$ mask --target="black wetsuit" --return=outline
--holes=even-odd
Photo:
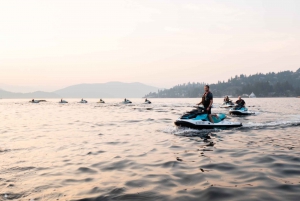
[[[205,113],[210,114],[211,114],[211,107],[209,107],[211,99],[212,101],[213,99],[213,94],[209,91],[205,93],[204,93],[202,97],[202,103],[204,107],[205,111]],[[209,109],[209,110],[206,109],[210,108]]]
[[[237,106],[238,104],[237,108],[241,108],[245,106],[245,101],[242,99],[238,100],[236,102]]]

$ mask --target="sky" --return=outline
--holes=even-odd
[[[259,72],[266,73],[272,71],[297,70],[300,66],[300,1],[296,0],[218,0],[212,1],[190,0],[51,0],[9,0],[0,2],[0,85],[23,87],[24,90],[35,89],[50,91],[76,84],[85,83],[103,83],[111,81],[132,82],[140,82],[162,88],[168,88],[181,83],[192,82],[200,82],[213,83],[219,80],[226,80],[232,76],[243,74],[249,75]]]

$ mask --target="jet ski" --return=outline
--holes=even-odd
[[[69,103],[66,101],[61,99],[62,100],[58,103],[64,104],[62,103]]]
[[[207,129],[224,128],[241,127],[243,123],[237,122],[233,122],[224,120],[226,117],[226,115],[222,113],[216,114],[212,114],[212,117],[215,123],[211,123],[209,120],[208,115],[204,112],[204,108],[202,107],[197,108],[199,109],[195,109],[184,114],[178,119],[174,122],[176,126],[185,127],[196,129]]]
[[[77,103],[89,103],[87,101],[82,99],[80,102]]]
[[[151,104],[151,100],[150,102],[147,98],[144,103],[145,104]]]
[[[105,103],[105,100],[104,102],[101,98],[97,103]]]
[[[256,113],[249,111],[248,110],[246,107],[239,106],[232,108],[229,110],[230,115],[251,115]]]
[[[223,104],[219,107],[222,108],[230,108],[235,106],[235,104],[231,101],[227,101],[229,102],[223,102]]]
[[[41,101],[37,100],[32,99],[32,100],[28,102],[33,103],[39,103]]]
[[[130,100],[126,99],[125,98],[123,102],[120,103],[127,104],[131,104],[132,102]]]

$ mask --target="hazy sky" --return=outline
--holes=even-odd
[[[160,87],[168,87],[189,81],[213,83],[219,80],[225,80],[237,74],[253,74],[257,72],[263,72],[289,70],[297,70],[300,66],[300,0],[267,0],[263,1],[251,0],[219,0],[215,1],[187,0],[138,0],[134,1],[116,0],[56,0],[25,0],[2,0],[0,4],[0,83],[9,85],[30,86],[38,87],[42,90],[49,90],[80,83],[99,83],[111,81],[140,82]]]

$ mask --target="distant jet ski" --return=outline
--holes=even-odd
[[[229,102],[223,102],[223,104],[219,107],[222,108],[230,108],[235,106],[235,104],[231,101],[227,101]]]
[[[226,115],[222,113],[216,114],[212,114],[212,117],[215,123],[211,123],[208,118],[208,114],[204,113],[204,108],[200,107],[198,108],[186,113],[174,122],[176,126],[185,127],[196,129],[205,129],[224,128],[241,127],[243,123],[237,122],[232,122],[224,120],[226,117]]]
[[[129,100],[125,98],[123,102],[120,103],[126,104],[130,104],[133,103]]]
[[[97,103],[105,103],[105,100],[104,102],[101,98]]]
[[[62,99],[61,100],[59,103],[63,104],[64,103],[68,103],[68,102]]]
[[[32,99],[32,100],[28,102],[33,103],[39,103],[41,101],[37,100]]]
[[[89,102],[83,99],[79,102],[77,103],[87,103]]]
[[[237,106],[238,107],[231,108],[229,111],[230,114],[233,115],[252,115],[256,113],[249,111],[248,110],[246,107]]]
[[[150,103],[152,102],[147,99],[146,98],[144,104],[152,104]]]

